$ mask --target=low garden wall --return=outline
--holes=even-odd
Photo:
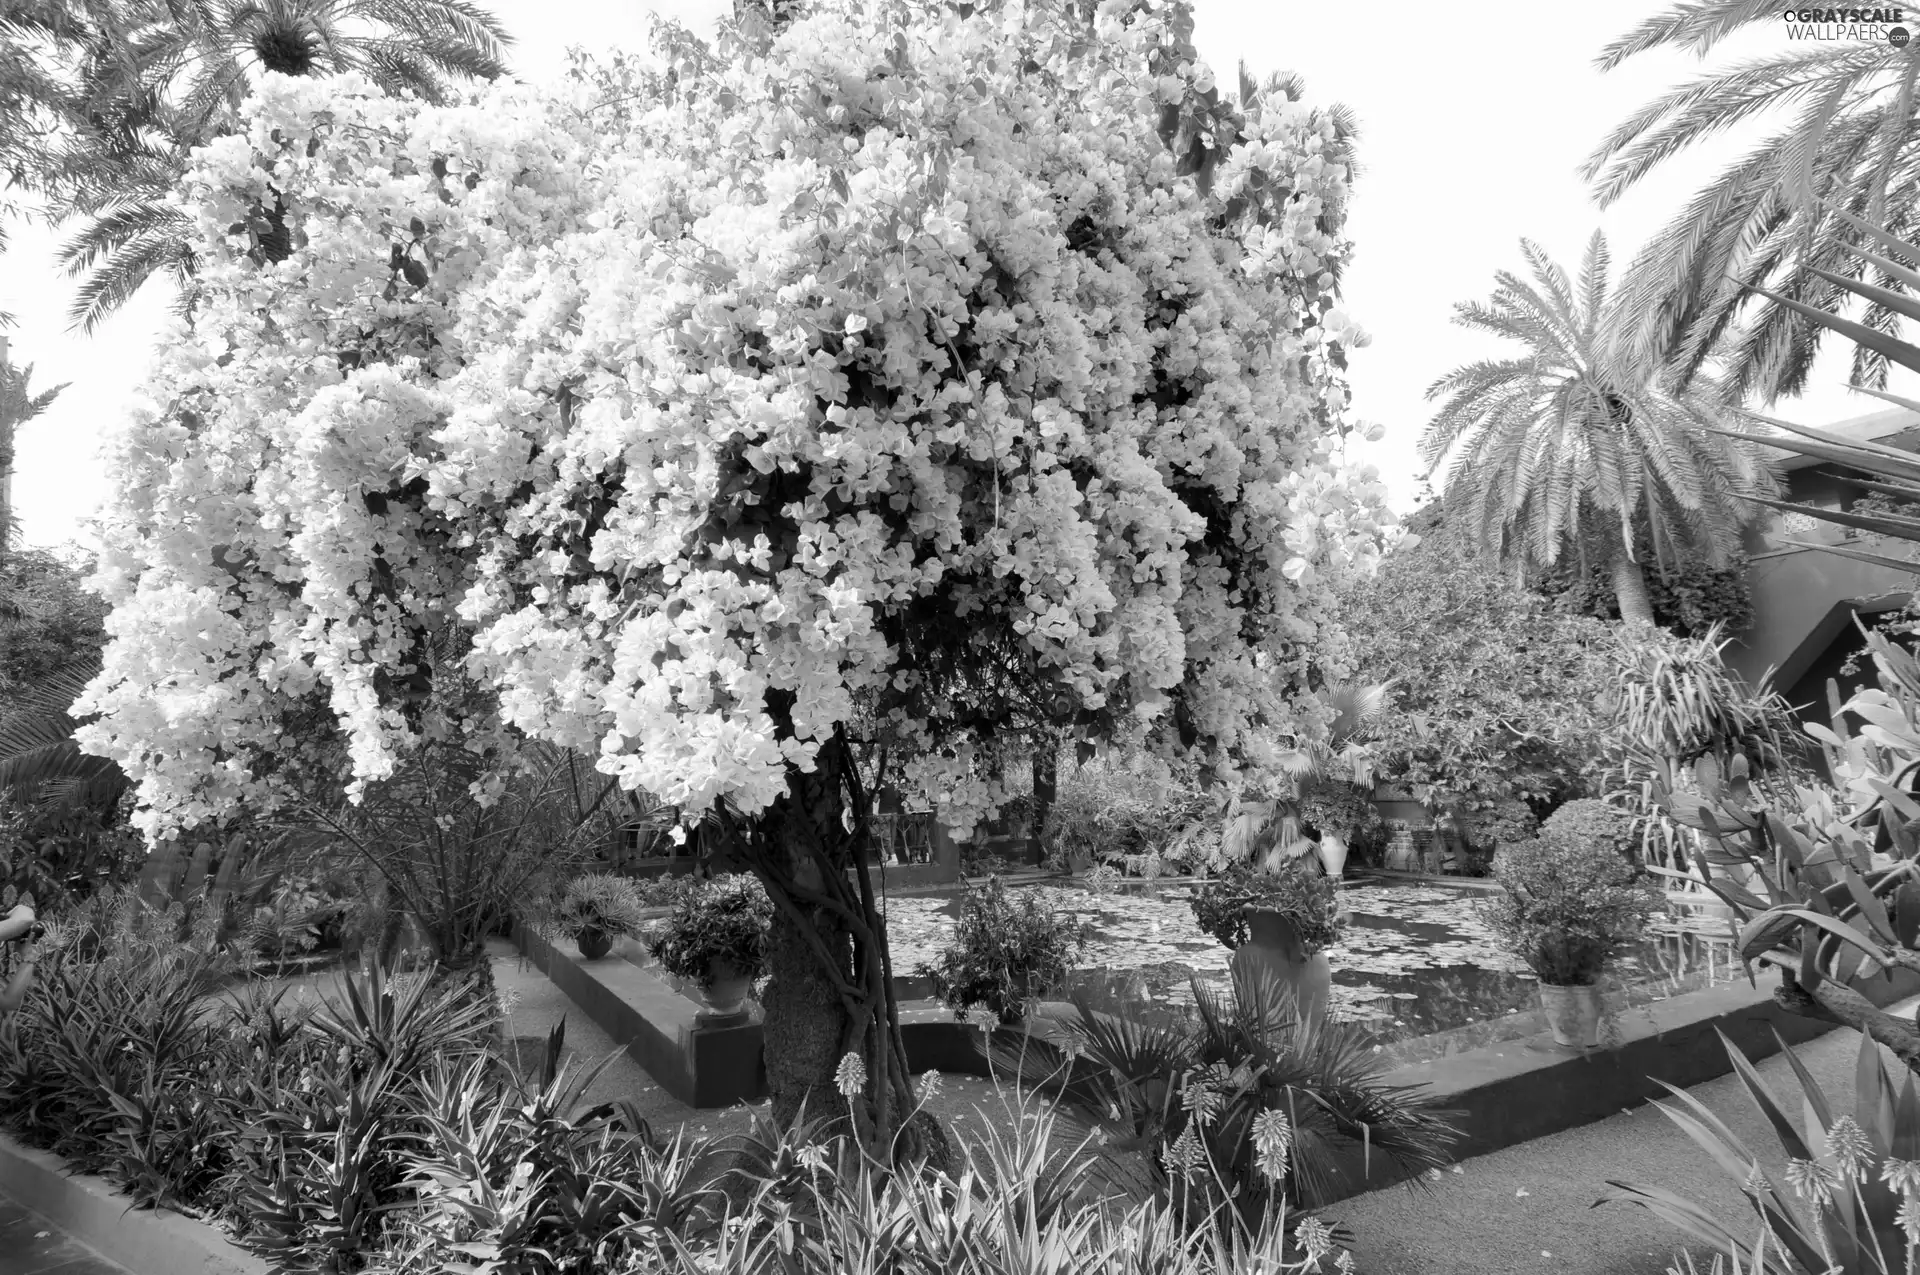
[[[1778,1053],[1781,1038],[1793,1046],[1826,1034],[1833,1026],[1785,1011],[1772,998],[1773,979],[1763,974],[1758,988],[1742,982],[1707,988],[1636,1008],[1617,1019],[1617,1037],[1608,1047],[1581,1054],[1556,1046],[1546,1033],[1398,1067],[1384,1077],[1387,1084],[1427,1087],[1440,1105],[1456,1109],[1464,1137],[1455,1152],[1461,1160],[1595,1122],[1652,1099],[1670,1097],[1660,1081],[1684,1088],[1724,1076],[1732,1070],[1721,1033],[1754,1061]],[[1920,994],[1920,973],[1901,970],[1852,983],[1853,988],[1880,1007]],[[1368,1189],[1391,1184],[1376,1163]]]
[[[267,1264],[237,1247],[214,1227],[170,1210],[132,1209],[130,1199],[100,1177],[70,1174],[63,1159],[48,1152],[27,1148],[8,1136],[0,1135],[0,1193],[38,1214],[97,1253],[139,1275],[267,1275]]]
[[[551,943],[527,926],[515,926],[515,940],[523,954],[669,1093],[695,1108],[723,1108],[767,1096],[760,1011],[754,1006],[743,1023],[709,1027],[696,1021],[701,1007],[674,989],[664,978],[614,955],[592,961]],[[901,1035],[911,1070],[982,1076],[989,1074],[979,1029],[956,1021],[951,1010],[930,1001],[904,1001],[900,1008]]]

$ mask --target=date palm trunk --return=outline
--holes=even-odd
[[[1635,561],[1623,545],[1614,549],[1610,563],[1611,578],[1622,620],[1630,624],[1652,625],[1654,620],[1648,588],[1641,564]]]

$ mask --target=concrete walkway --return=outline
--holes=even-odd
[[[0,1195],[0,1275],[131,1275],[123,1267],[108,1261],[7,1197]]]
[[[1328,1210],[1329,1218],[1349,1225],[1355,1236],[1359,1271],[1371,1275],[1663,1275],[1684,1245],[1680,1233],[1637,1206],[1618,1204],[1590,1207],[1608,1191],[1608,1179],[1667,1188],[1705,1207],[1739,1233],[1757,1232],[1758,1218],[1731,1178],[1694,1142],[1651,1105],[1644,1105],[1601,1122],[1466,1161],[1422,1192],[1405,1186],[1361,1196]],[[1837,1112],[1852,1112],[1860,1036],[1842,1028],[1796,1048],[1797,1055],[1814,1075]],[[1782,1164],[1777,1140],[1736,1077],[1729,1076],[1696,1087],[1690,1092],[1718,1115],[1755,1154]],[[1757,1067],[1789,1113],[1801,1111],[1800,1089],[1784,1057],[1774,1056]],[[1712,1255],[1697,1245],[1692,1252],[1704,1273]],[[1917,1002],[1909,1001],[1890,1010],[1908,1017]]]

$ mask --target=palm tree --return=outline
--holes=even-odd
[[[128,299],[155,270],[165,268],[183,280],[192,272],[185,219],[165,202],[191,151],[227,130],[256,73],[268,71],[301,76],[358,71],[385,92],[445,102],[458,79],[502,75],[501,51],[511,40],[492,16],[467,0],[23,0],[8,11],[4,29],[14,51],[0,57],[0,69],[13,73],[0,102],[28,125],[0,145],[0,166],[44,201],[49,219],[80,218],[82,227],[60,250],[69,274],[87,275],[69,317],[88,330]],[[21,58],[21,46],[42,50],[39,58]]]
[[[1645,367],[1619,355],[1610,335],[1620,313],[1609,297],[1610,260],[1603,235],[1596,232],[1586,250],[1578,291],[1537,245],[1522,241],[1533,283],[1501,270],[1490,301],[1457,305],[1455,322],[1521,343],[1528,351],[1516,357],[1468,363],[1434,382],[1426,397],[1450,396],[1423,434],[1421,450],[1430,472],[1459,449],[1446,483],[1448,506],[1461,509],[1466,533],[1503,560],[1521,567],[1550,567],[1570,544],[1584,557],[1592,548],[1604,553],[1624,620],[1652,624],[1652,613],[1637,545],[1639,524],[1647,524],[1656,553],[1684,550],[1723,562],[1754,515],[1736,497],[1773,494],[1776,484],[1758,449],[1739,438],[1725,438],[1702,425],[1744,434],[1755,418],[1726,404],[1710,378],[1677,393],[1663,391]]]
[[[11,483],[14,458],[14,436],[18,427],[45,411],[66,386],[62,385],[36,393],[30,390],[33,367],[16,368],[8,359],[8,340],[0,335],[0,561],[5,558],[14,531],[11,498]]]
[[[1809,42],[1681,84],[1636,112],[1608,135],[1582,168],[1604,209],[1665,161],[1728,127],[1775,109],[1795,108],[1793,120],[1711,181],[1632,264],[1623,285],[1633,321],[1619,333],[1632,358],[1659,360],[1682,383],[1698,375],[1710,359],[1722,359],[1727,391],[1741,399],[1797,394],[1804,386],[1822,332],[1777,299],[1753,307],[1745,324],[1735,324],[1752,287],[1778,280],[1783,297],[1824,310],[1845,298],[1836,285],[1806,271],[1811,265],[1858,280],[1866,264],[1845,254],[1834,207],[1909,232],[1920,183],[1920,124],[1914,110],[1920,43]],[[1651,48],[1680,48],[1702,56],[1743,25],[1780,22],[1780,5],[1752,0],[1684,0],[1609,45],[1596,62],[1606,71]],[[1887,362],[1871,349],[1860,349],[1852,366],[1854,382],[1883,388]],[[1875,331],[1892,332],[1898,320],[1888,309],[1869,301],[1863,318]]]

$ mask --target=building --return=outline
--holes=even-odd
[[[1888,542],[1803,515],[1781,514],[1749,533],[1747,545],[1753,621],[1725,650],[1727,664],[1755,684],[1771,671],[1772,683],[1807,721],[1829,722],[1826,681],[1835,679],[1843,697],[1862,679],[1842,673],[1843,665],[1865,645],[1854,618],[1898,609],[1908,601],[1913,577],[1903,572],[1788,543],[1856,545],[1861,549],[1900,557],[1914,547],[1898,541]],[[1844,511],[1860,493],[1839,479],[1839,467],[1780,452],[1786,500]],[[1822,429],[1852,438],[1920,452],[1920,416],[1901,408],[1868,414]]]

